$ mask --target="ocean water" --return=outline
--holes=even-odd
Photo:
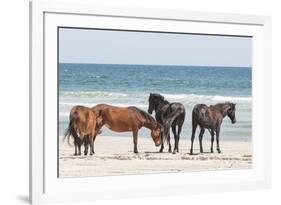
[[[231,124],[230,120],[226,117],[222,125],[221,132],[221,140],[233,140],[250,141],[252,124],[251,122],[252,110],[252,75],[251,68],[245,67],[215,67],[159,65],[125,65],[103,64],[71,64],[61,63],[59,66],[59,134],[63,135],[68,125],[68,118],[70,110],[73,106],[78,105],[93,106],[100,103],[112,104],[118,106],[136,106],[146,111],[148,108],[148,98],[150,93],[161,93],[169,102],[179,102],[183,103],[186,109],[186,117],[182,132],[181,137],[190,139],[191,131],[191,113],[194,105],[200,103],[204,103],[209,105],[221,102],[230,101],[236,104],[236,112],[237,124]],[[132,132],[124,133],[119,133],[113,132],[104,127],[101,135],[114,135],[127,137],[132,136]],[[140,131],[139,136],[144,137],[150,137],[150,131],[144,128]],[[209,132],[205,132],[204,138],[210,138]],[[197,129],[197,136],[199,133],[199,129]]]

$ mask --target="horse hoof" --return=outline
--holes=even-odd
[[[172,154],[176,154],[176,153],[175,149]]]
[[[193,151],[190,151],[190,155],[193,155]]]
[[[217,150],[217,151],[220,155],[221,151],[221,150]]]
[[[172,150],[169,149],[168,152],[171,153],[172,153]]]

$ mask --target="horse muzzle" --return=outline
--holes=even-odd
[[[155,146],[157,147],[161,145],[161,141],[157,141],[159,142],[155,142]]]

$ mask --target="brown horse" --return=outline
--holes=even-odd
[[[230,102],[225,102],[227,103],[219,103],[215,105],[211,105],[210,107],[204,104],[198,104],[193,108],[192,117],[192,128],[191,145],[190,154],[193,154],[193,144],[195,136],[196,129],[198,125],[199,125],[201,129],[200,132],[199,136],[200,148],[200,153],[203,153],[202,141],[204,132],[205,132],[205,128],[208,129],[211,135],[211,153],[213,153],[213,149],[214,135],[216,132],[217,151],[218,153],[222,153],[221,152],[219,144],[219,140],[220,128],[224,117],[227,116],[230,118],[232,123],[236,123],[235,111],[236,111],[235,104]]]
[[[151,130],[151,136],[155,144],[155,146],[159,146],[162,142],[162,126],[152,117],[147,113],[139,108],[133,107],[118,107],[105,104],[98,104],[91,109],[97,114],[101,116],[102,120],[101,125],[104,125],[111,130],[117,132],[121,132],[132,131],[133,133],[134,153],[138,153],[137,144],[138,132],[143,126]]]
[[[78,148],[78,154],[81,155],[81,146],[83,142],[85,147],[84,154],[87,155],[88,151],[88,147],[90,143],[90,155],[94,154],[94,150],[93,143],[100,128],[101,118],[97,117],[96,113],[94,112],[89,108],[82,106],[74,106],[71,110],[69,117],[69,125],[64,136],[64,140],[67,136],[68,138],[68,143],[71,135],[74,139],[75,151],[75,155],[77,155],[77,146]]]

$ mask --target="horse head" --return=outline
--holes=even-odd
[[[228,105],[227,114],[227,115],[230,119],[232,123],[232,124],[236,123],[236,117],[235,113],[236,109],[236,104],[232,103],[228,103],[229,107]]]
[[[156,108],[157,103],[160,101],[164,101],[164,97],[161,95],[157,93],[150,93],[149,100],[148,99],[149,103],[148,112],[149,114],[153,114],[152,113]]]
[[[161,145],[162,142],[163,128],[161,124],[157,123],[156,127],[155,128],[151,130],[151,136],[155,144],[155,146],[157,146]]]

